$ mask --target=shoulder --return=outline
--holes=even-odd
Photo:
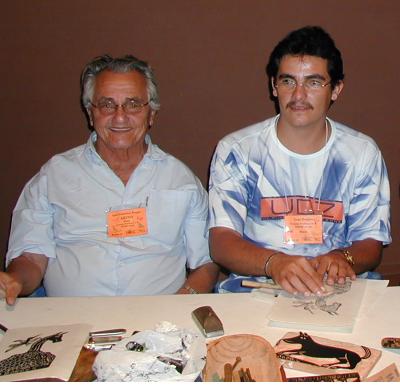
[[[150,162],[157,167],[158,176],[162,178],[163,182],[165,181],[171,189],[191,190],[195,189],[201,192],[205,191],[199,179],[189,167],[181,160],[171,154],[164,151],[156,145],[153,144],[151,155],[149,158]]]
[[[274,126],[277,117],[274,117],[248,126],[239,130],[233,132],[229,134],[222,138],[218,144],[217,148],[224,148],[235,147],[239,149],[245,149],[257,142],[261,138],[265,138]]]
[[[71,166],[71,162],[76,162],[76,157],[80,155],[84,149],[85,145],[83,145],[55,155],[42,165],[39,171],[25,184],[24,191],[35,192],[38,188],[40,192],[46,192],[49,182],[53,183],[54,181],[65,182],[66,178],[65,174],[76,173],[76,165]]]
[[[75,163],[77,160],[83,153],[86,145],[80,145],[64,152],[57,154],[52,157],[43,165],[42,170],[55,170],[58,168],[65,168],[65,165],[69,165]]]
[[[346,146],[355,152],[361,153],[360,151],[372,153],[379,153],[380,151],[378,146],[374,139],[366,134],[360,131],[354,129],[341,123],[335,121],[329,120],[335,125],[336,133],[336,140],[340,143]]]

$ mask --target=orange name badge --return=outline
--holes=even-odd
[[[108,231],[108,237],[127,237],[143,235],[148,233],[146,210],[145,208],[134,208],[130,209],[111,211],[107,213]]]
[[[322,214],[309,215],[289,215],[285,216],[284,221],[284,242],[290,244],[322,244]]]

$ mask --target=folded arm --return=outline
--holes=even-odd
[[[305,257],[288,255],[274,250],[259,247],[242,238],[240,234],[233,230],[221,227],[217,227],[210,230],[210,249],[213,260],[230,271],[242,275],[271,276],[275,282],[279,284],[287,291],[293,293],[317,293],[323,291],[322,279]],[[270,257],[268,265],[265,264]]]
[[[0,296],[6,297],[6,301],[9,305],[13,305],[18,296],[25,296],[31,294],[35,289],[39,287],[44,276],[48,262],[48,258],[43,255],[25,252],[20,256],[12,260],[6,272],[0,272]]]
[[[354,264],[353,266],[347,261],[345,256],[340,249],[334,250],[324,255],[319,256],[313,260],[314,267],[321,276],[327,273],[327,280],[328,284],[332,284],[335,282],[343,283],[347,276],[355,280],[356,275],[366,271],[375,269],[380,263],[382,252],[382,242],[369,238],[358,241],[354,241],[350,247],[346,248],[353,259]]]
[[[216,282],[218,276],[219,270],[218,265],[210,261],[210,262],[195,269],[190,271],[184,285],[178,290],[177,294],[190,294],[192,290],[198,293],[207,293],[211,292]]]

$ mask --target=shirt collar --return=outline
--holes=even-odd
[[[167,154],[163,151],[155,144],[152,143],[150,135],[146,134],[145,138],[145,142],[148,146],[147,151],[143,159],[162,160],[166,158]],[[85,154],[87,157],[95,162],[99,163],[100,161],[103,162],[103,160],[97,152],[95,147],[95,143],[97,139],[97,135],[94,130],[90,135],[85,147]]]

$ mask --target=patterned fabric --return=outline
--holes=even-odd
[[[233,133],[222,139],[218,145],[211,165],[209,190],[210,210],[210,227],[227,227],[240,233],[244,238],[261,247],[277,250],[288,254],[312,257],[327,253],[331,250],[350,246],[353,241],[372,238],[387,244],[391,242],[389,217],[390,192],[387,171],[381,154],[375,142],[368,136],[328,119],[332,132],[326,146],[314,154],[303,155],[292,152],[282,145],[276,135],[277,116]],[[285,215],[298,213],[303,208],[316,207],[323,211],[323,244],[288,244],[283,241],[283,220]]]
[[[152,144],[149,136],[145,137],[149,149],[125,186],[97,153],[94,147],[96,136],[94,132],[86,144],[53,157],[25,187],[14,211],[7,259],[8,263],[24,252],[43,254],[50,259],[44,279],[44,286],[48,296],[84,296],[173,294],[182,286],[186,277],[186,268],[195,269],[209,262],[207,214],[208,216],[208,200],[207,193],[195,175],[181,162]],[[113,238],[107,236],[106,212],[112,207],[132,208],[146,207],[148,234],[131,237]]]

